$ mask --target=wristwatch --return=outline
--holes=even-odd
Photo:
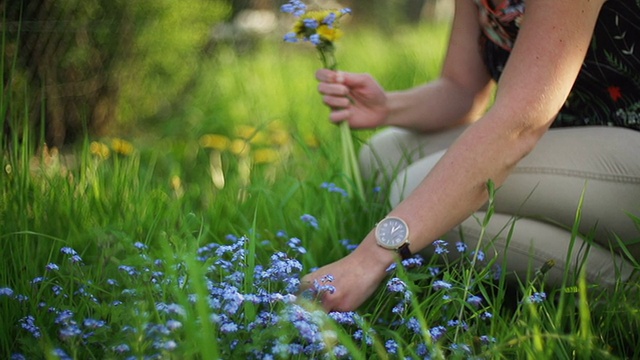
[[[378,245],[386,249],[397,251],[403,260],[410,258],[412,255],[409,249],[409,228],[405,221],[397,217],[390,216],[383,219],[376,225],[374,234]]]

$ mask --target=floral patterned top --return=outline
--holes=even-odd
[[[608,0],[604,4],[599,15],[591,43],[581,70],[567,100],[551,127],[591,125],[617,126],[640,130],[640,55],[640,47],[635,49],[636,43],[640,43],[640,2],[633,0]],[[518,32],[520,24],[525,12],[525,0],[505,0],[498,6],[493,6],[490,0],[474,0],[479,7],[480,23],[483,31],[480,41],[485,63],[492,77],[497,81],[506,63]]]

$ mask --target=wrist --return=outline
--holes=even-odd
[[[379,106],[379,114],[380,118],[379,123],[379,127],[386,126],[393,126],[392,120],[394,111],[395,103],[395,92],[384,92],[384,99],[383,103]]]
[[[386,273],[386,269],[394,263],[400,258],[399,254],[395,251],[383,248],[377,244],[372,230],[366,237],[360,245],[355,249],[354,254],[360,257],[362,263],[372,270],[383,274]]]

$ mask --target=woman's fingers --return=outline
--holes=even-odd
[[[330,115],[330,120],[335,123],[339,123],[343,121],[347,121],[351,116],[352,113],[350,109],[346,108],[347,109],[344,108],[340,109],[333,109]]]
[[[345,85],[339,84],[322,82],[318,84],[318,90],[321,94],[337,96],[346,96],[349,94],[349,90]]]
[[[339,72],[331,70],[325,69],[320,69],[316,71],[316,79],[321,82],[333,83],[338,82],[339,82],[340,78],[339,77],[343,78],[343,75]]]
[[[345,73],[325,69],[321,69],[316,72],[316,79],[321,82],[318,85],[318,90],[323,96],[322,101],[332,109],[330,120],[337,123],[348,119],[351,114],[349,108],[352,102],[349,96],[350,89],[342,83],[345,81]]]
[[[349,106],[350,102],[349,98],[345,97],[339,97],[326,95],[322,98],[324,103],[332,108],[345,108]]]
[[[320,83],[318,86],[318,91],[323,95],[322,100],[325,105],[329,106],[332,110],[330,117],[331,121],[336,122],[340,122],[346,120],[350,116],[351,112],[349,109],[351,102],[350,98],[347,96],[348,90],[345,86],[338,84]]]

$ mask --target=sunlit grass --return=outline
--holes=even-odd
[[[9,358],[17,352],[31,358],[97,358],[270,358],[386,358],[509,359],[636,358],[640,317],[636,285],[603,294],[588,293],[584,278],[571,279],[572,288],[547,289],[536,279],[523,279],[515,294],[506,288],[504,274],[494,270],[502,265],[479,258],[479,252],[439,241],[438,246],[463,254],[458,261],[443,261],[444,253],[427,261],[416,259],[394,269],[378,291],[357,313],[323,315],[312,303],[291,304],[297,281],[304,272],[346,255],[388,209],[380,190],[366,183],[367,203],[355,201],[342,177],[338,129],[327,121],[328,110],[321,105],[313,74],[319,64],[312,51],[282,47],[278,41],[258,43],[254,51],[241,55],[222,45],[204,69],[202,81],[182,113],[132,132],[84,141],[63,155],[51,149],[34,153],[32,144],[39,143],[39,133],[9,142],[1,154],[0,199],[0,357]],[[367,30],[345,38],[337,51],[341,70],[372,72],[387,89],[403,88],[435,77],[447,35],[444,27],[403,28],[390,36]],[[1,98],[3,108],[12,99]]]

